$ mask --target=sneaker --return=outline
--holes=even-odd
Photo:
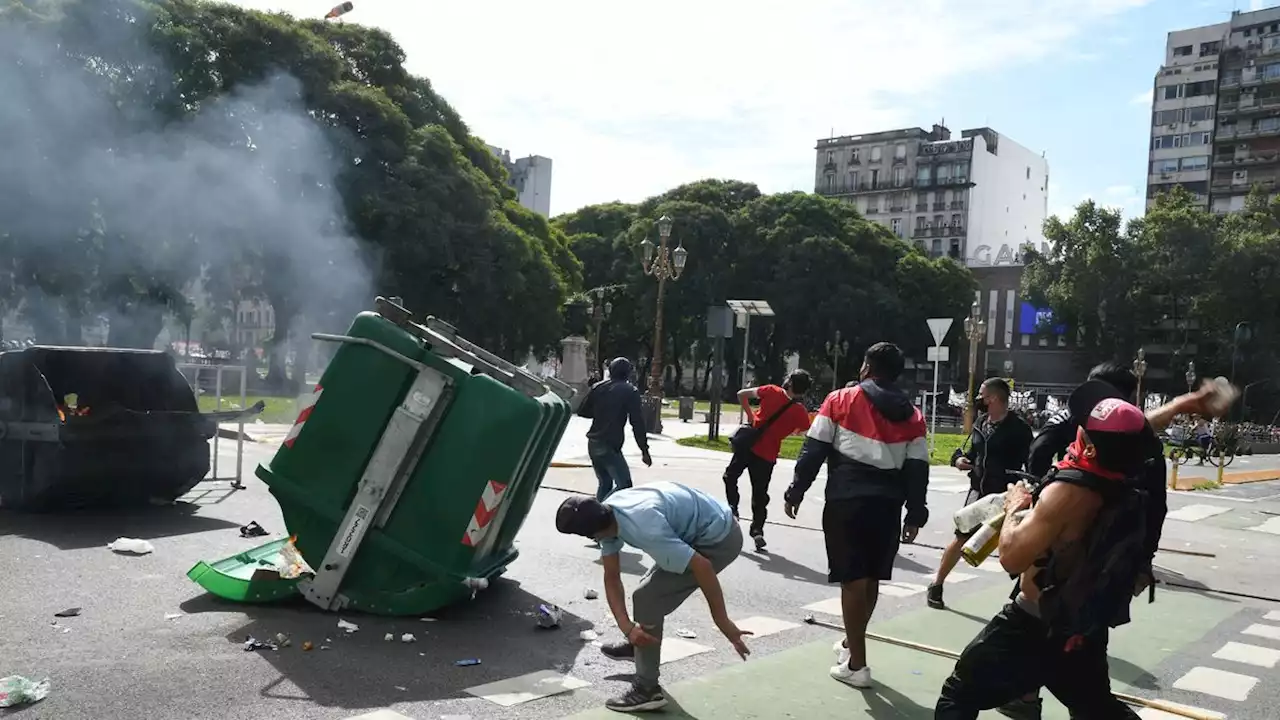
[[[664,693],[660,687],[649,689],[634,683],[629,691],[618,697],[610,699],[605,704],[607,709],[618,712],[648,712],[661,709],[667,705],[667,700]]]
[[[937,609],[945,609],[945,604],[943,598],[943,585],[931,583],[928,587],[927,592],[927,603],[930,608]]]
[[[631,643],[623,641],[601,645],[601,652],[607,657],[614,660],[630,660],[635,658],[635,647]]]
[[[837,664],[842,665],[847,665],[850,659],[850,653],[847,647],[847,639],[840,639],[835,642],[833,646],[833,651],[836,655],[837,659]]]
[[[872,687],[872,682],[871,673],[869,667],[865,667],[858,669],[851,669],[847,661],[831,668],[830,673],[831,677],[839,681],[856,688],[863,689]]]
[[[996,709],[1000,715],[1015,720],[1042,720],[1042,700],[1038,697],[1033,700],[1019,699],[1004,705]]]
[[[751,536],[755,545],[755,550],[759,552],[765,550],[767,546],[767,543],[762,533]]]

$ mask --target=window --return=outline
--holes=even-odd
[[[940,165],[937,169],[937,178],[940,183],[948,182],[950,176],[951,166],[949,165]]]
[[[867,200],[867,212],[878,212],[879,206],[879,197],[875,196],[870,196]]]
[[[1181,146],[1178,144],[1181,136],[1175,135],[1161,135],[1153,137],[1151,146],[1153,150],[1162,149],[1166,149]]]
[[[1209,42],[1201,43],[1199,54],[1202,57],[1209,55],[1215,55],[1220,53],[1221,47],[1221,41],[1213,41]]]
[[[932,241],[931,248],[931,255],[934,257],[940,257],[942,253],[942,240],[937,238]]]
[[[951,239],[950,246],[949,257],[956,259],[960,259],[960,239]]]
[[[905,183],[905,175],[906,169],[903,167],[895,167],[893,170],[893,185],[896,187],[902,187]]]
[[[871,169],[869,172],[869,181],[872,188],[873,188],[879,185],[879,169]]]
[[[1280,118],[1270,117],[1256,121],[1256,130],[1266,132],[1271,132],[1280,129]]]
[[[943,226],[944,220],[944,215],[933,215],[933,228],[939,229]]]
[[[1179,123],[1182,119],[1182,109],[1174,109],[1155,112],[1153,115],[1153,125],[1158,126]]]
[[[930,166],[926,165],[920,165],[917,169],[917,183],[927,185],[930,180]]]
[[[917,216],[916,221],[916,230],[921,231],[925,230],[927,226],[927,222],[925,216]]]
[[[1280,77],[1280,63],[1272,63],[1264,66],[1262,69],[1262,77],[1269,79]]]
[[[882,148],[878,146],[871,148],[870,161],[873,162],[877,162],[881,161],[882,155]]]
[[[1185,89],[1185,97],[1194,97],[1210,95],[1214,94],[1216,87],[1216,82],[1210,79],[1205,81],[1195,82],[1186,84]]]
[[[894,235],[901,237],[902,235],[902,222],[901,218],[892,218],[890,222],[890,228]]]
[[[1031,170],[1030,166],[1026,166],[1026,179],[1030,180],[1031,174]]]
[[[906,158],[907,153],[907,149],[905,144],[898,144],[895,148],[895,158],[903,159]]]
[[[1186,157],[1181,159],[1181,164],[1180,169],[1184,171],[1204,170],[1209,167],[1209,156],[1195,156],[1193,157]]]
[[[951,214],[951,226],[957,229],[961,227],[962,221],[962,216],[959,214]]]
[[[1184,86],[1180,84],[1168,85],[1158,89],[1158,98],[1168,100],[1177,99],[1183,97]]]
[[[954,178],[959,182],[965,182],[967,178],[967,164],[963,163],[956,163],[954,171]]]
[[[834,174],[826,176],[827,188],[828,192],[834,192],[836,183]]]
[[[1197,122],[1209,120],[1214,116],[1214,109],[1212,105],[1205,106],[1187,108],[1185,112],[1185,120],[1188,122]]]
[[[850,164],[856,164],[860,163],[860,148],[853,148],[850,153]]]
[[[1150,172],[1153,174],[1160,174],[1177,172],[1179,169],[1179,160],[1175,158],[1173,159],[1159,160],[1152,162]]]
[[[849,171],[849,184],[851,189],[856,188],[858,180],[858,171]]]
[[[834,163],[834,151],[827,151],[827,156],[826,163],[830,164]]]
[[[1179,46],[1174,48],[1172,53],[1174,57],[1179,57],[1190,56],[1193,51],[1193,46],[1189,45],[1184,46]]]

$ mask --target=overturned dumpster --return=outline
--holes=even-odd
[[[313,335],[339,347],[274,458],[256,471],[279,502],[290,536],[220,561],[197,564],[187,575],[211,593],[234,601],[265,602],[300,595],[324,610],[348,608],[383,615],[425,614],[474,593],[487,580],[502,574],[518,554],[513,540],[525,519],[569,419],[572,389],[556,380],[536,377],[459,337],[452,327],[431,317],[417,324],[403,307],[379,297],[376,311],[359,314],[345,335]]]
[[[216,417],[199,414],[195,397],[171,357],[163,352],[121,349],[36,346],[0,353],[0,508],[39,511],[177,499],[205,477],[210,463],[208,440],[216,430]]]

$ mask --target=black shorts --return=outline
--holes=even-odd
[[[850,582],[863,579],[890,580],[901,537],[901,521],[902,503],[888,498],[868,497],[827,501],[823,513],[823,528],[829,566],[828,581],[834,583]]]

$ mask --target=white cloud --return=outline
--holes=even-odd
[[[681,183],[712,176],[755,181],[766,191],[812,187],[815,138],[929,123],[936,119],[912,111],[910,104],[927,105],[930,91],[958,78],[1056,54],[1099,22],[1151,0],[969,0],[960,4],[943,0],[803,0],[782,4],[760,0],[652,0],[643,4],[602,3],[597,0],[558,0],[548,3],[502,0],[480,3],[426,3],[419,0],[358,0],[348,20],[386,28],[406,50],[410,70],[424,75],[456,107],[476,134],[516,155],[539,154],[554,159],[552,207],[556,213],[611,199],[636,200]],[[315,17],[328,9],[324,0],[236,0],[242,5]]]
[[[1148,108],[1152,106],[1153,96],[1153,89],[1149,88],[1133,96],[1130,100],[1131,105],[1146,107]]]

